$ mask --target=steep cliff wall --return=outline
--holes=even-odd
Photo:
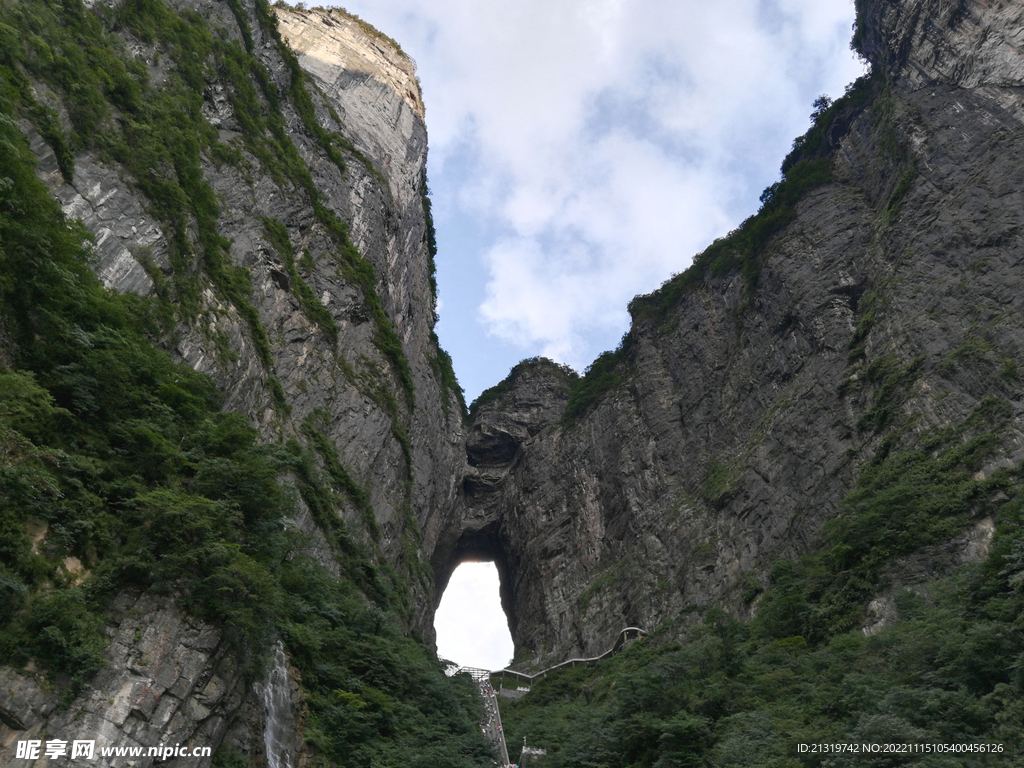
[[[600,358],[584,378],[546,361],[527,361],[477,403],[467,430],[450,364],[433,337],[434,306],[423,106],[411,64],[391,41],[339,12],[277,10],[246,0],[160,3],[137,0],[85,8],[68,0],[69,18],[94,18],[112,47],[102,50],[79,38],[98,99],[74,79],[70,46],[58,55],[29,17],[18,45],[2,25],[3,71],[42,177],[68,216],[80,218],[95,237],[96,272],[109,288],[154,299],[144,326],[177,360],[214,378],[228,410],[243,414],[282,457],[296,491],[290,526],[307,535],[290,553],[309,554],[336,578],[282,576],[277,635],[288,624],[287,655],[274,654],[271,678],[254,687],[234,636],[209,609],[201,622],[175,597],[173,581],[119,592],[103,613],[104,651],[90,626],[69,626],[89,640],[87,661],[105,666],[76,689],[28,664],[4,670],[0,686],[0,737],[8,763],[17,739],[101,737],[107,746],[226,745],[255,764],[266,761],[262,694],[272,679],[291,701],[272,717],[294,724],[291,743],[269,747],[310,763],[313,751],[349,756],[359,718],[378,718],[362,730],[397,743],[396,711],[417,696],[443,703],[401,716],[431,717],[449,734],[466,725],[438,682],[394,661],[408,652],[375,605],[344,591],[351,584],[398,612],[403,629],[431,638],[433,610],[454,567],[465,558],[496,558],[519,661],[540,663],[600,651],[623,625],[684,624],[698,607],[721,606],[744,618],[764,609],[772,562],[814,550],[827,520],[847,520],[893,543],[839,600],[850,621],[877,627],[892,619],[891,585],[983,554],[1022,455],[1022,103],[1021,11],[1014,3],[862,0],[856,41],[876,72],[823,114],[793,150],[760,215],[701,255],[692,269],[630,305],[634,324],[621,349]],[[77,456],[63,482],[88,488],[74,529],[18,518],[20,551],[41,595],[73,593],[104,560],[95,550],[112,518],[138,514],[132,492]],[[187,465],[178,442],[140,433],[117,451],[152,450]],[[0,305],[0,360],[20,365],[14,319]],[[874,493],[891,493],[885,516],[858,516]],[[904,496],[893,495],[901,474],[925,479]],[[389,684],[410,686],[399,701],[375,679],[386,668]],[[30,386],[18,396],[45,412],[49,401]],[[4,432],[7,467],[26,448]],[[28,588],[3,574],[3,593],[22,599]],[[178,377],[154,411],[176,409]],[[63,401],[77,409],[76,380],[64,379]],[[239,606],[263,597],[241,578]],[[86,348],[96,340],[72,327],[66,338]],[[487,761],[467,747],[451,765]],[[62,465],[42,451],[41,478]],[[3,410],[4,428],[29,429]]]
[[[37,47],[10,44],[3,75],[21,86],[19,124],[38,160],[37,172],[70,219],[80,219],[95,238],[95,270],[107,288],[152,299],[160,323],[154,334],[175,359],[212,378],[224,395],[223,409],[244,414],[267,443],[277,443],[294,469],[283,478],[296,486],[293,527],[308,536],[301,548],[337,577],[357,580],[378,603],[389,603],[406,630],[432,638],[433,584],[424,561],[455,498],[463,454],[461,393],[434,333],[433,241],[426,193],[424,112],[412,63],[393,42],[342,12],[289,10],[246,0],[152,3],[131,1],[83,6],[71,2],[64,54],[80,64],[73,76],[53,66],[54,38],[33,27],[45,12],[30,6],[10,19]],[[161,589],[122,592],[106,615],[106,667],[70,702],[66,675],[54,686],[31,664],[21,670],[5,669],[0,705],[4,765],[13,758],[15,741],[38,737],[98,739],[99,746],[128,747],[176,743],[216,747],[221,743],[261,761],[264,707],[232,632],[192,617],[173,592]],[[56,556],[61,547],[42,525],[34,549]],[[293,726],[285,746],[293,766],[303,734]],[[103,559],[92,550],[81,558],[90,571]],[[207,765],[210,760],[187,758],[172,764]],[[132,100],[150,99],[147,110]]]
[[[460,463],[460,416],[454,393],[442,384],[437,361],[442,357],[432,336],[435,303],[424,205],[426,140],[422,106],[412,64],[392,44],[339,13],[276,10],[281,35],[313,77],[306,85],[311,113],[303,115],[295,97],[287,97],[296,76],[251,4],[241,19],[256,55],[283,97],[279,104],[281,124],[316,189],[303,188],[303,174],[269,166],[256,147],[234,83],[211,73],[203,94],[202,115],[224,144],[241,148],[239,163],[216,162],[207,155],[200,159],[202,178],[219,201],[215,231],[229,242],[225,256],[250,274],[256,329],[195,262],[187,269],[199,284],[200,298],[190,313],[177,312],[172,350],[194,369],[211,375],[227,396],[225,408],[252,415],[267,437],[306,436],[314,428],[328,438],[344,468],[367,493],[372,514],[348,504],[340,513],[369,539],[372,529],[383,560],[407,570],[418,567],[403,560],[417,550],[419,529],[431,525],[430,511],[450,505],[452,469]],[[135,185],[123,183],[124,170],[91,152],[77,155],[73,179],[62,179],[53,151],[36,135],[42,171],[68,216],[80,218],[97,237],[98,273],[112,289],[156,295],[150,272],[174,282],[172,225],[152,215],[152,205]],[[136,59],[145,61],[159,83],[170,45],[138,39],[129,27],[122,32]],[[194,5],[210,25],[242,44],[243,33],[227,2]],[[332,221],[345,225],[351,246],[374,270],[368,282],[344,266]],[[286,255],[267,229],[267,219],[284,227]],[[428,629],[431,623],[421,611],[414,623]],[[192,243],[191,258],[199,260],[200,243]],[[429,604],[420,590],[413,605]],[[328,213],[318,215],[313,195]]]
[[[555,367],[536,364],[519,370],[474,413],[462,499],[463,530],[490,529],[491,551],[503,564],[519,660],[536,661],[599,652],[618,628],[629,625],[652,627],[702,606],[720,605],[743,617],[755,611],[772,563],[819,547],[823,522],[852,515],[848,495],[893,454],[928,445],[938,455],[937,429],[960,430],[954,444],[973,434],[965,424],[995,401],[1005,418],[993,433],[997,446],[974,466],[979,482],[999,467],[1017,467],[1024,452],[1020,364],[1024,348],[1021,222],[1024,145],[1022,11],[1016,3],[860,2],[857,40],[875,73],[826,112],[783,165],[787,178],[758,216],[702,255],[688,272],[631,304],[633,325],[621,349],[598,360],[582,382],[569,383]],[[434,554],[435,570],[442,576],[460,546],[456,529]]]

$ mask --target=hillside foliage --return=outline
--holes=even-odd
[[[118,52],[102,27],[109,10],[88,11],[76,0],[53,4],[40,1],[5,5],[0,29],[0,344],[0,663],[22,667],[30,662],[60,685],[66,706],[105,662],[107,606],[121,590],[164,592],[196,616],[219,627],[252,677],[260,677],[273,641],[282,639],[306,687],[306,737],[320,765],[483,765],[490,755],[477,727],[479,703],[467,681],[447,679],[430,649],[399,631],[400,594],[334,513],[332,484],[350,479],[320,475],[311,452],[296,442],[263,444],[243,416],[220,411],[221,396],[208,378],[172,361],[154,342],[167,330],[162,301],[111,293],[93,275],[91,237],[81,225],[67,221],[35,173],[35,159],[18,124],[26,119],[42,127],[67,176],[73,172],[74,150],[97,145],[116,159],[128,134],[107,130],[118,120],[124,132],[153,130],[159,120],[185,121],[168,145],[140,137],[132,149],[160,153],[147,159],[169,222],[179,215],[198,225],[211,279],[217,284],[216,269],[245,295],[244,280],[225,261],[214,228],[203,234],[204,205],[216,217],[198,174],[191,110],[188,68],[165,91],[150,92],[145,73]],[[287,524],[299,495],[334,521],[329,542],[342,573],[337,580],[303,557],[309,543]],[[185,15],[168,17],[162,4],[134,0],[123,7],[138,35],[178,35],[170,44],[219,46]],[[69,95],[71,131],[65,134],[56,115],[36,100],[28,78],[42,73]],[[277,222],[267,221],[268,234],[287,258],[289,245]],[[174,288],[180,301],[192,291],[186,275]],[[343,490],[365,505],[361,489],[353,484]],[[69,556],[82,562],[81,574],[64,567]],[[296,477],[296,488],[280,482],[284,476]],[[163,20],[159,29],[146,27],[149,19]],[[318,317],[311,294],[306,311]]]
[[[518,701],[502,701],[502,718],[510,744],[547,748],[544,768],[659,768],[663,766],[789,768],[914,765],[932,768],[1009,765],[1018,759],[1024,746],[1024,506],[1020,471],[979,481],[973,473],[988,433],[983,430],[964,445],[945,450],[896,453],[868,468],[845,502],[845,511],[826,531],[821,549],[799,560],[778,562],[753,622],[738,622],[715,608],[696,611],[703,619],[685,632],[685,643],[667,641],[679,631],[669,623],[614,659],[549,675]],[[996,533],[988,558],[913,589],[896,589],[893,595],[900,621],[870,636],[859,629],[869,599],[885,587],[882,568],[896,557],[945,539],[985,513],[996,519]],[[907,753],[824,754],[798,751],[798,744],[912,744]],[[992,751],[925,753],[928,744],[945,744]]]

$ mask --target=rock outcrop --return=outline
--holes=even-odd
[[[65,741],[69,748],[77,740],[93,742],[94,754],[72,762],[77,765],[100,759],[99,749],[123,750],[121,761],[103,759],[99,764],[152,765],[149,748],[210,748],[220,742],[228,727],[252,695],[244,673],[217,629],[189,618],[179,607],[162,596],[122,593],[111,607],[107,665],[92,682],[89,689],[68,706],[59,687],[42,684],[31,672],[19,673],[5,667],[0,673],[1,765],[32,764],[14,758],[16,741]],[[172,765],[209,765],[209,757],[196,756],[169,760]],[[258,729],[261,717],[257,708],[251,728]],[[135,749],[146,759],[127,759]]]
[[[563,419],[566,391],[528,370],[474,416],[462,495],[464,531],[489,527],[493,554],[504,567],[518,661],[539,663],[598,652],[618,626],[652,626],[701,606],[718,605],[749,616],[772,561],[809,552],[823,523],[836,516],[862,465],[878,455],[893,417],[913,422],[912,434],[963,422],[983,398],[995,396],[1011,404],[1012,415],[999,451],[985,471],[1018,463],[1024,451],[1024,403],[1015,365],[1024,352],[1022,211],[1024,180],[1022,10],[1015,2],[859,1],[858,43],[875,71],[871,97],[825,126],[835,180],[807,191],[797,206],[795,218],[768,242],[753,282],[738,270],[719,276],[706,273],[664,310],[659,296],[638,298],[631,306],[633,324],[614,371],[616,382],[581,412]],[[901,395],[887,404],[895,386],[872,377],[885,360],[903,374]],[[434,555],[435,571],[443,567],[457,546]]]
[[[495,559],[519,662],[541,665],[598,653],[623,626],[653,627],[712,604],[749,617],[773,561],[810,551],[823,524],[837,515],[863,464],[891,449],[893,422],[906,424],[905,438],[964,422],[986,398],[997,397],[1009,408],[1000,443],[984,473],[1019,463],[1024,451],[1024,403],[1016,361],[1024,360],[1024,257],[1020,212],[1024,209],[1024,13],[1015,2],[949,0],[859,0],[857,41],[875,76],[822,131],[803,159],[831,158],[831,181],[808,188],[782,226],[743,267],[694,272],[631,305],[634,324],[621,350],[582,388],[574,374],[546,360],[527,361],[478,403],[467,426],[435,337],[424,112],[412,64],[391,41],[339,11],[276,9],[280,37],[296,54],[307,99],[280,98],[280,118],[301,169],[292,177],[272,169],[254,151],[225,72],[208,74],[202,105],[203,118],[240,161],[201,160],[201,176],[218,201],[217,230],[232,266],[249,271],[253,312],[226,297],[192,255],[200,286],[198,306],[180,315],[163,340],[175,357],[216,380],[228,409],[247,414],[267,440],[294,438],[340,466],[363,495],[340,493],[336,514],[407,597],[406,628],[431,640],[434,609],[455,566],[465,559]],[[110,609],[108,665],[66,709],[30,669],[0,675],[0,763],[8,764],[14,741],[35,736],[103,738],[108,746],[230,743],[258,762],[265,760],[262,689],[248,685],[218,631],[189,618],[168,595],[124,592]],[[172,234],[122,168],[91,151],[78,152],[70,179],[47,141],[26,122],[40,173],[69,216],[79,218],[96,237],[97,273],[114,290],[161,297],[162,283],[174,277]],[[280,95],[299,82],[293,63],[251,0],[172,0],[256,58]],[[937,559],[970,560],[981,539],[970,536],[899,565],[904,583]],[[169,78],[167,51],[122,29],[126,50],[145,64],[153,83]],[[334,574],[340,570],[314,513],[299,500],[296,526],[310,535],[310,554]],[[274,678],[293,708],[301,707],[301,685],[280,653]],[[893,618],[884,594],[872,609],[877,625]],[[184,237],[198,251],[197,221],[189,220]],[[33,84],[63,119],[61,106],[42,84]],[[208,765],[204,758],[180,758],[167,765]],[[271,749],[294,755],[302,747],[297,741]]]

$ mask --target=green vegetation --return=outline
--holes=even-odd
[[[468,416],[468,411],[465,401],[465,393],[455,374],[451,357],[441,346],[436,333],[431,331],[431,340],[437,349],[437,354],[428,358],[432,369],[439,382],[441,391],[441,401],[445,414],[449,412],[451,395],[454,394],[458,402],[461,415],[464,417]]]
[[[570,423],[581,416],[606,393],[622,384],[625,380],[626,357],[633,344],[633,336],[628,332],[614,351],[607,351],[598,356],[586,369],[583,377],[576,378],[569,393],[569,398],[564,417],[566,421]]]
[[[972,331],[966,335],[962,341],[938,367],[938,371],[945,376],[952,375],[959,367],[974,370],[991,368],[995,363],[988,358],[993,351],[993,345],[977,333]],[[1006,367],[1006,361],[1013,365],[1013,360],[1005,361],[1000,371],[1009,371],[1013,369]]]
[[[858,425],[863,432],[882,436],[872,460],[864,464],[837,517],[822,530],[816,551],[797,560],[775,563],[767,590],[751,573],[739,579],[740,598],[757,612],[755,620],[740,624],[709,608],[701,626],[686,631],[684,644],[659,643],[658,636],[680,635],[678,627],[666,626],[649,641],[593,668],[565,670],[536,683],[526,698],[501,704],[508,743],[547,747],[546,767],[623,768],[641,766],[772,766],[786,768],[876,765],[977,766],[1006,764],[1024,750],[1024,677],[1018,673],[1024,647],[1024,507],[1022,466],[989,469],[1003,444],[1014,410],[1008,402],[988,395],[960,425],[923,431],[903,408],[926,362],[920,357],[902,365],[893,355],[881,355],[855,369],[859,375],[844,388],[871,392]],[[911,591],[894,589],[900,622],[870,638],[858,629],[868,620],[868,604],[900,577],[900,559],[947,542],[987,515],[996,520],[997,532],[989,558]],[[796,752],[797,743],[1002,743],[1003,754],[882,756],[878,755],[827,756]],[[992,386],[1017,377],[1013,359],[1001,364],[991,343],[970,334],[939,368],[984,369]],[[598,394],[623,382],[622,348],[602,357],[589,385]],[[707,465],[700,495],[713,504],[730,488],[730,467],[714,460]],[[850,355],[860,361],[882,294],[867,296]],[[580,595],[583,609],[610,577],[606,573]],[[949,553],[936,549],[937,566],[949,568]]]
[[[193,319],[201,310],[201,281],[193,245],[198,245],[202,273],[247,323],[261,362],[269,373],[273,364],[267,332],[251,299],[251,278],[246,269],[232,265],[228,253],[231,244],[217,232],[219,208],[214,192],[202,177],[202,155],[222,160],[232,156],[232,150],[219,143],[216,130],[205,120],[201,109],[207,77],[206,61],[217,58],[226,72],[234,46],[212,34],[201,17],[189,11],[179,15],[157,0],[128,0],[114,12],[103,10],[106,23],[129,30],[145,43],[162,45],[177,64],[170,79],[158,89],[151,85],[145,63],[130,56],[104,28],[104,18],[69,0],[58,11],[41,2],[11,4],[9,18],[22,30],[31,31],[38,44],[4,46],[3,77],[9,89],[29,76],[49,86],[67,109],[71,127],[67,145],[74,149],[92,148],[126,168],[168,234],[174,295],[165,294],[167,303],[181,319]],[[279,409],[284,405],[280,385],[271,376],[268,386]],[[61,141],[51,141],[59,158]],[[61,171],[70,176],[64,161]]]
[[[374,343],[394,370],[410,408],[414,405],[413,381],[401,343],[386,314],[376,288],[376,276],[372,265],[358,251],[349,239],[347,226],[326,206],[310,172],[287,133],[278,97],[266,71],[250,52],[246,58],[251,75],[260,85],[262,93],[271,110],[266,128],[270,131],[283,165],[280,169],[295,185],[307,194],[316,218],[335,241],[342,276],[362,291],[367,311],[375,325]],[[327,132],[318,122],[309,92],[311,87],[293,52],[282,42],[273,12],[264,0],[257,0],[256,11],[262,31],[276,42],[277,51],[287,66],[290,76],[288,94],[306,129],[326,148],[333,162],[343,171],[344,164],[335,147],[340,146],[350,152],[357,154],[352,144],[339,135]],[[388,188],[380,174],[363,158],[370,171],[381,181],[384,191]],[[397,429],[403,430],[396,413],[391,414]],[[250,114],[255,123],[259,113]]]
[[[33,174],[34,159],[9,115],[0,118],[0,247],[0,308],[15,342],[16,369],[0,374],[4,405],[0,413],[0,433],[5,444],[0,472],[4,590],[12,597],[0,646],[7,661],[23,661],[30,651],[51,670],[72,676],[71,692],[99,666],[104,642],[96,633],[103,606],[115,590],[128,585],[173,584],[201,616],[223,622],[245,657],[257,660],[268,633],[276,599],[270,574],[282,545],[279,521],[288,497],[276,482],[278,467],[272,449],[256,446],[254,433],[239,416],[219,412],[219,397],[208,379],[172,362],[145,338],[157,328],[152,305],[136,297],[107,295],[89,269],[84,230],[64,223],[59,209]],[[92,575],[82,587],[72,586],[59,567],[66,554],[78,556]],[[47,547],[37,552],[24,532],[28,520],[47,526]]]
[[[927,433],[918,447],[897,449],[898,430],[886,437],[873,460],[862,469],[856,485],[845,500],[841,514],[823,529],[824,546],[818,551],[797,561],[780,562],[772,571],[772,586],[760,607],[758,621],[762,633],[774,637],[800,635],[813,643],[858,625],[868,602],[878,589],[885,565],[919,548],[949,540],[981,515],[995,513],[1003,500],[1019,491],[1020,473],[999,470],[986,477],[977,474],[994,451],[1011,415],[1007,403],[988,397],[962,426]]]
[[[332,347],[338,342],[338,330],[335,320],[329,311],[322,303],[302,277],[299,272],[287,228],[278,221],[264,217],[263,222],[265,233],[283,260],[293,291],[303,312],[310,321],[320,328],[330,340]]]
[[[508,743],[547,747],[546,767],[621,768],[675,766],[784,768],[917,765],[938,768],[1008,764],[1024,749],[1024,679],[1019,670],[1024,645],[1024,498],[1020,494],[1024,470],[1000,470],[985,478],[976,473],[993,452],[1013,410],[1004,401],[986,398],[962,425],[928,433],[918,448],[897,450],[892,440],[862,471],[838,518],[824,529],[821,549],[805,558],[777,563],[751,623],[738,623],[716,609],[705,609],[703,624],[687,631],[684,644],[666,642],[669,626],[598,666],[560,671],[534,684],[526,698],[501,703]],[[966,566],[915,591],[895,591],[899,623],[869,638],[859,630],[869,601],[885,587],[886,568],[900,557],[947,540],[984,515],[992,515],[998,526],[990,555],[982,563]],[[798,753],[797,743],[1001,743],[1002,754],[830,755]],[[751,579],[742,585],[747,602],[756,601],[762,589]]]
[[[701,497],[707,502],[715,506],[721,506],[735,486],[737,478],[734,469],[727,464],[713,458],[707,465],[701,490]]]
[[[563,378],[568,382],[572,382],[578,379],[578,375],[570,367],[556,363],[546,358],[540,357],[535,357],[522,360],[514,366],[506,377],[499,383],[483,391],[473,402],[470,406],[469,411],[471,418],[475,417],[482,407],[496,401],[506,394],[511,392],[520,375],[529,370],[545,369]]]
[[[581,592],[577,598],[577,604],[581,612],[586,612],[593,598],[607,586],[617,583],[621,583],[624,579],[624,566],[621,564],[617,564],[600,574]]]
[[[887,221],[891,223],[897,216],[902,206],[903,201],[907,193],[913,184],[917,177],[917,171],[916,166],[912,164],[903,174],[899,179],[889,199],[886,214]]]
[[[432,214],[432,205],[429,194],[429,188],[426,175],[426,166],[424,165],[420,186],[420,194],[425,224],[425,241],[427,246],[429,262],[429,280],[432,296],[432,305],[431,309],[434,316],[434,323],[436,326],[437,318],[436,312],[437,304],[436,258],[437,252],[436,234]]]
[[[893,165],[893,177],[898,177],[888,200],[884,216],[885,223],[891,224],[896,220],[907,194],[918,177],[917,163],[910,147],[902,138],[896,122],[896,103],[887,83],[881,89],[872,109],[872,125],[877,134],[882,158]]]
[[[285,643],[302,677],[307,709],[306,741],[320,765],[341,765],[359,768],[390,765],[399,766],[467,768],[489,764],[492,757],[475,721],[481,707],[479,696],[467,675],[445,678],[440,664],[420,644],[400,634],[389,616],[378,608],[366,605],[361,596],[320,572],[289,565],[283,569],[282,583],[290,598],[283,625]]]
[[[864,431],[869,429],[876,433],[880,433],[898,419],[901,407],[910,395],[912,384],[916,379],[924,363],[924,357],[917,357],[905,366],[901,366],[896,358],[891,354],[878,356],[862,372],[863,382],[875,385],[871,406],[861,414],[857,423],[858,429]]]
[[[1024,637],[1018,617],[1024,607],[1024,594],[1010,582],[1022,571],[1020,532],[999,539],[1001,547],[1017,546],[936,585],[932,602],[908,591],[897,594],[901,623],[871,638],[857,632],[840,634],[813,646],[800,637],[761,640],[749,627],[708,609],[703,624],[691,630],[686,644],[664,643],[656,635],[593,667],[563,670],[535,683],[525,698],[500,703],[508,743],[546,747],[546,768],[698,766],[702,768],[833,768],[910,765],[943,768],[1008,765],[1018,758],[1023,741],[1024,684],[1017,668]],[[1001,744],[1003,752],[994,754],[826,755],[797,752],[798,743],[950,743]],[[1012,575],[999,575],[1012,560]]]
[[[323,445],[316,444],[331,482],[319,476],[314,455],[295,441],[285,445],[261,444],[242,416],[220,411],[221,398],[209,379],[175,363],[150,341],[162,331],[162,308],[155,302],[105,291],[88,266],[93,257],[84,228],[67,222],[35,174],[35,162],[15,119],[32,107],[19,94],[7,37],[0,76],[0,328],[0,519],[0,663],[22,666],[31,660],[60,684],[66,705],[105,661],[107,605],[123,589],[148,589],[173,595],[193,614],[219,627],[250,674],[257,677],[274,637],[283,639],[306,689],[306,736],[320,766],[449,765],[464,768],[488,763],[490,755],[477,727],[479,703],[468,680],[448,680],[427,649],[398,631],[394,588],[349,537],[335,511],[332,483],[365,502]],[[94,58],[76,63],[87,72],[110,51],[92,13],[70,0],[55,17],[42,2],[4,6],[5,18],[27,26],[45,18],[72,54],[74,36],[91,30]],[[289,475],[325,531],[342,573],[335,579],[305,560],[308,541],[282,523],[295,512],[293,491],[278,480]],[[191,221],[202,239],[203,187],[190,182],[187,151],[178,167],[156,160],[152,182],[182,200],[161,201]],[[82,100],[72,124],[98,127],[115,118],[93,97],[106,98],[102,77],[98,90],[67,97]],[[140,84],[139,119],[123,130],[136,131],[164,106]],[[129,2],[139,34],[176,34],[176,25],[149,30],[145,3]],[[72,575],[62,565],[69,555],[80,559],[85,571]],[[239,766],[241,755],[218,755],[217,765]],[[97,141],[118,141],[115,130]],[[74,72],[74,83],[92,75]]]
[[[375,513],[366,490],[355,481],[339,459],[336,448],[323,431],[326,427],[327,414],[320,410],[309,415],[303,423],[302,430],[319,456],[331,481],[345,494],[361,513],[368,532],[375,541],[379,538],[380,532]]]
[[[855,19],[853,28],[854,32],[849,47],[861,57],[865,56],[864,44],[867,26],[866,17],[866,4],[867,0],[855,0]]]
[[[464,392],[456,377],[450,355],[440,347],[440,342],[435,332],[431,331],[431,341],[437,349],[437,354],[429,358],[431,367],[440,384],[441,392],[441,401],[445,414],[449,412],[451,395],[455,393],[463,418],[468,415]],[[425,235],[429,261],[429,283],[431,288],[433,321],[437,324],[437,295],[436,266],[437,244],[425,167],[420,186],[420,193],[425,223]]]
[[[308,168],[286,130],[282,95],[252,51],[252,35],[244,12],[237,0],[229,4],[239,24],[243,45],[235,44],[224,29],[211,29],[205,19],[191,11],[176,12],[160,0],[128,0],[114,11],[100,5],[95,13],[70,0],[60,14],[41,0],[9,6],[16,28],[32,32],[22,41],[12,34],[0,53],[5,92],[18,111],[32,118],[53,147],[66,177],[71,173],[70,149],[92,148],[126,168],[168,234],[173,292],[165,290],[165,314],[190,322],[204,309],[201,294],[204,276],[247,323],[262,364],[270,374],[273,364],[268,334],[253,303],[249,271],[233,265],[228,254],[231,244],[218,233],[219,204],[202,172],[203,158],[247,168],[242,146],[279,185],[291,184],[306,193],[317,220],[334,239],[342,275],[361,289],[375,330],[374,342],[393,369],[411,407],[413,403],[412,381],[405,355],[376,292],[375,271],[348,240],[347,228],[325,205]],[[310,87],[293,53],[281,42],[273,12],[262,0],[255,5],[263,31],[273,39],[290,75],[285,96],[339,171],[344,171],[343,150],[359,158],[388,190],[379,173],[345,138],[322,127],[317,118]],[[224,145],[201,111],[206,84],[217,77],[223,81],[242,135],[235,146]],[[143,60],[132,57],[105,27],[127,31],[175,63],[165,83],[153,87]],[[72,128],[65,140],[53,115],[35,102],[27,76],[45,84],[67,109]],[[291,278],[304,312],[332,339],[337,333],[333,320],[301,281]],[[286,410],[283,390],[275,378],[268,376],[268,389],[279,410]]]

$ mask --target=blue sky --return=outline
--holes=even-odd
[[[582,371],[600,352],[615,347],[628,327],[627,302],[686,268],[694,255],[757,210],[760,191],[778,179],[778,169],[794,138],[807,130],[813,100],[822,92],[836,98],[864,69],[848,49],[855,9],[852,0],[366,0],[349,0],[344,6],[398,41],[416,62],[423,90],[430,147],[428,169],[438,241],[439,335],[469,400],[502,379],[519,359],[543,354]]]
[[[863,70],[848,48],[854,11],[851,0],[539,0],[356,0],[345,7],[396,39],[415,60],[423,87],[430,147],[428,166],[439,246],[440,336],[469,399],[501,380],[519,359],[543,353],[582,371],[600,352],[615,346],[628,327],[627,302],[685,268],[694,255],[756,210],[759,193],[778,178],[778,167],[794,139],[808,128],[812,101],[822,92],[836,97]]]

